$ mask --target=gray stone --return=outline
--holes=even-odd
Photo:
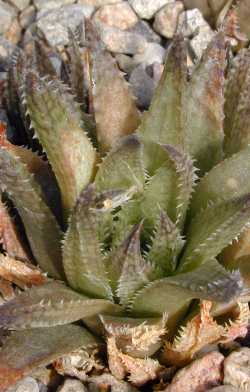
[[[119,53],[132,54],[141,53],[145,50],[147,43],[146,39],[142,35],[122,30],[114,27],[110,27],[103,24],[98,24],[100,35],[103,42],[108,50],[115,53]]]
[[[58,392],[87,392],[87,390],[81,382],[77,380],[67,379],[63,384],[63,385],[58,388],[57,391]]]
[[[32,23],[35,21],[36,15],[36,11],[34,6],[32,5],[23,10],[19,16],[19,22],[22,28],[26,28],[27,27]]]
[[[55,8],[70,4],[72,4],[76,1],[72,0],[34,0],[33,2],[37,10],[51,10]]]
[[[182,12],[179,16],[178,28],[178,32],[180,32],[186,37],[190,37],[194,35],[198,34],[201,29],[211,29],[207,22],[205,21],[201,12],[197,9],[194,9]]]
[[[93,17],[94,21],[98,23],[100,22],[112,27],[116,27],[120,29],[124,30],[128,29],[132,27],[137,23],[138,19],[137,15],[133,10],[128,3],[123,1],[123,2],[116,4],[107,5],[103,6],[97,10]]]
[[[0,61],[1,63],[9,60],[11,55],[12,54],[16,47],[16,45],[15,45],[5,38],[6,37],[0,36]]]
[[[26,377],[18,382],[15,386],[8,389],[7,392],[39,392],[39,387],[37,382],[34,378],[30,377]]]
[[[240,392],[239,390],[233,387],[225,385],[221,385],[223,386],[219,386],[212,389],[211,391],[216,392]]]
[[[135,63],[139,64],[139,63],[143,65],[145,67],[151,65],[156,62],[159,63],[163,63],[165,59],[166,51],[162,46],[157,43],[148,43],[148,44],[144,52],[140,54],[135,55],[134,58]]]
[[[20,11],[24,10],[25,8],[29,6],[30,2],[30,0],[10,0],[10,3],[17,7]]]
[[[169,39],[173,37],[176,31],[178,24],[179,15],[184,9],[183,3],[181,1],[178,1],[168,4],[159,11],[156,13],[154,23],[153,25],[155,30],[163,36]]]
[[[81,4],[85,4],[94,6],[95,7],[100,7],[109,4],[113,4],[121,2],[121,0],[78,0],[77,3]]]
[[[132,74],[131,73],[136,66],[135,62],[133,57],[127,55],[120,53],[122,54],[117,54],[115,57],[120,69],[123,71],[128,74]]]
[[[204,51],[205,50],[212,39],[215,33],[215,32],[210,29],[203,29],[205,30],[201,30],[199,34],[194,37],[190,42],[190,45],[195,55],[198,59],[200,59]]]
[[[68,5],[52,10],[45,14],[38,15],[38,19],[37,24],[38,31],[48,42],[52,46],[62,46],[66,45],[69,41],[68,36],[68,28],[74,30],[79,24],[84,23],[84,17],[90,17],[94,9],[92,6],[87,6],[75,4],[73,5]]]
[[[128,31],[142,35],[148,42],[153,42],[160,43],[161,41],[161,37],[157,34],[154,31],[146,21],[140,20],[139,20],[137,24],[130,29]]]
[[[11,26],[13,20],[16,16],[16,12],[17,13],[15,9],[5,2],[0,0],[0,34],[2,34],[6,32]]]
[[[173,1],[174,0],[129,0],[130,5],[131,5],[140,18],[145,19],[151,19],[158,10],[167,4]]]
[[[228,384],[243,391],[250,392],[250,348],[245,347],[235,351],[234,351],[225,359],[224,364],[224,384]]]
[[[148,75],[143,65],[138,65],[132,72],[130,76],[129,81],[131,88],[132,91],[137,100],[138,107],[142,109],[147,109],[149,106],[152,99],[155,87],[155,83],[153,79]]]
[[[213,37],[215,33],[204,19],[201,13],[198,9],[192,9],[194,10],[189,10],[180,14],[179,19],[178,27],[178,31],[183,33],[184,36],[191,37],[190,43],[190,47],[191,47],[196,57],[199,58],[201,57],[204,50]]]

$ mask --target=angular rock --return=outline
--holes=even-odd
[[[145,38],[147,42],[151,42],[160,43],[161,41],[161,37],[157,34],[154,31],[146,21],[140,20],[136,23],[137,24],[130,29],[128,31],[141,35]]]
[[[16,15],[16,10],[4,1],[0,0],[0,34],[4,34],[10,28],[13,21]]]
[[[149,107],[154,91],[156,85],[154,81],[147,73],[144,66],[142,65],[138,65],[132,72],[130,76],[129,81],[131,88],[132,91],[137,100],[137,104],[140,109],[146,109]]]
[[[177,31],[180,32],[185,36],[191,38],[190,45],[196,57],[200,58],[204,50],[213,37],[215,33],[211,28],[209,24],[205,21],[201,13],[198,9],[194,9],[183,12],[179,15],[179,21]]]
[[[63,7],[57,8],[45,14],[39,15],[38,13],[38,19],[37,23],[38,33],[44,37],[51,46],[63,46],[69,43],[68,32],[69,28],[73,30],[80,24],[84,22],[84,18],[89,18],[94,10],[93,6],[74,4],[72,5],[67,5]]]
[[[33,2],[35,6],[38,11],[44,10],[51,10],[55,8],[70,4],[72,4],[76,1],[72,0],[34,0]]]
[[[110,27],[103,24],[98,24],[100,35],[103,42],[108,50],[115,53],[119,53],[132,54],[141,53],[145,50],[147,43],[146,39],[142,35],[118,29],[114,27]]]
[[[121,2],[121,0],[78,0],[77,2],[78,4],[82,4],[91,5],[95,7],[100,7],[109,4],[113,4]]]
[[[112,27],[116,27],[122,30],[128,29],[134,26],[138,22],[138,18],[136,14],[127,2],[124,1],[120,3],[107,5],[103,6],[96,11],[93,18],[95,22],[103,23],[107,25]]]
[[[143,53],[135,55],[134,58],[134,62],[138,64],[140,63],[141,64],[146,67],[147,66],[151,65],[154,63],[163,63],[165,59],[166,51],[162,46],[157,43],[148,43],[145,50]]]
[[[7,392],[39,392],[39,387],[37,382],[34,378],[30,377],[26,377],[18,382],[16,385],[8,389]]]
[[[32,23],[35,21],[36,15],[36,10],[34,6],[32,5],[23,10],[19,16],[19,22],[21,27],[25,29],[26,28]]]
[[[212,389],[212,392],[239,392],[239,390],[233,387],[225,385],[221,385],[223,386],[219,386]]]
[[[10,0],[10,3],[16,7],[19,8],[17,9],[21,11],[23,10],[27,7],[29,6],[30,2],[30,0]]]
[[[11,43],[16,44],[20,41],[22,33],[22,29],[17,19],[18,18],[14,18],[8,30],[6,31],[4,35],[6,39],[8,39]]]
[[[0,37],[0,63],[4,62],[9,60],[11,55],[15,49],[16,47],[16,45],[15,45],[5,38],[6,37],[0,36]]]
[[[186,37],[191,37],[199,33],[201,29],[207,28],[211,29],[209,25],[205,20],[201,12],[197,9],[194,9],[182,12],[179,16],[178,27],[178,32],[180,32]]]
[[[179,15],[184,9],[183,3],[181,1],[178,1],[168,4],[159,11],[156,13],[154,22],[153,26],[155,30],[156,31],[163,36],[167,38],[173,38],[174,35],[176,31],[178,24]]]
[[[130,5],[131,5],[140,18],[145,19],[151,19],[158,10],[167,4],[173,1],[174,0],[129,0]]]
[[[120,53],[122,54],[117,54],[115,57],[120,69],[126,73],[130,75],[133,70],[136,66],[136,64],[133,57],[127,55]]]
[[[245,391],[250,391],[250,348],[245,347],[235,351],[234,351],[225,359],[224,364],[224,384],[228,384],[235,387]]]
[[[78,380],[66,379],[62,386],[60,386],[57,390],[57,392],[87,392],[87,390],[83,384],[79,381]]]
[[[171,383],[163,392],[204,392],[211,389],[218,385],[222,382],[223,364],[224,359],[223,355],[218,352],[213,352],[204,356],[203,358],[193,361],[189,366],[185,367],[176,373]]]

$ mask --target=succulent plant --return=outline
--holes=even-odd
[[[2,125],[0,143],[0,187],[3,199],[2,209],[7,223],[2,229],[3,247],[0,263],[6,277],[18,286],[21,280],[24,289],[0,306],[0,328],[12,331],[4,341],[0,354],[0,392],[4,390],[38,366],[46,365],[75,350],[101,346],[106,338],[109,367],[115,377],[122,379],[129,374],[131,383],[138,386],[157,377],[164,363],[180,364],[189,360],[202,345],[190,340],[200,337],[203,343],[234,338],[229,324],[223,327],[214,320],[208,326],[204,321],[222,313],[244,297],[247,281],[242,279],[237,263],[228,271],[217,259],[228,244],[250,226],[250,187],[249,176],[250,148],[245,141],[248,137],[247,121],[249,117],[248,91],[237,66],[233,65],[224,97],[224,73],[226,65],[226,47],[223,33],[219,32],[208,47],[201,61],[190,75],[187,69],[185,41],[177,36],[168,54],[163,75],[148,112],[139,113],[128,85],[110,54],[92,37],[82,49],[72,33],[68,60],[58,72],[48,56],[41,59],[42,47],[36,42],[31,60],[19,53],[10,69],[7,103],[10,124],[14,130],[13,142],[29,145],[28,149],[10,142]],[[29,248],[22,248],[5,206],[16,209]],[[20,262],[32,258],[46,275],[26,264],[32,288],[28,288],[20,270]],[[246,326],[248,322],[248,306],[240,301],[240,313],[235,325]],[[178,342],[168,343],[184,320],[189,321]],[[197,300],[202,300],[201,316],[197,315]],[[199,328],[193,337],[191,331],[198,322]],[[245,69],[250,65],[246,53],[244,59]],[[241,92],[235,94],[236,84]],[[226,96],[225,119],[223,107]],[[165,349],[157,356],[162,345]]]

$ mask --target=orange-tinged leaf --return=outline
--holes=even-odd
[[[10,256],[23,260],[28,260],[29,258],[26,250],[23,244],[22,245],[21,239],[13,221],[10,216],[4,204],[0,200],[0,243],[2,244],[3,248]]]
[[[135,101],[129,90],[129,86],[123,77],[110,53],[97,49],[92,51],[92,68],[91,72],[92,80],[92,91],[96,122],[97,126],[97,138],[100,146],[103,151],[107,151],[117,143],[121,137],[133,133],[138,126],[140,121],[140,117],[139,112],[136,107]]]
[[[6,280],[12,282],[22,288],[27,286],[29,287],[33,285],[39,285],[45,283],[46,277],[38,269],[33,266],[23,262],[15,259],[11,257],[0,254],[0,276]]]
[[[202,301],[201,306],[200,313],[191,320],[187,324],[180,332],[179,336],[177,336],[172,344],[168,342],[165,345],[161,358],[163,362],[176,366],[182,366],[189,362],[197,352],[207,345],[218,341],[223,333],[223,327],[217,324],[213,319],[210,313],[212,305],[212,302],[208,301]]]

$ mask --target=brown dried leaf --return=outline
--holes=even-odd
[[[107,340],[108,355],[109,367],[113,375],[117,378],[121,380],[127,375],[129,375],[129,379],[132,384],[139,387],[145,384],[149,381],[153,380],[157,377],[159,372],[162,368],[158,361],[150,358],[143,359],[141,358],[135,358],[129,355],[123,353],[117,348],[116,341],[115,337],[109,337]]]
[[[238,302],[238,313],[237,317],[234,321],[230,320],[228,324],[224,327],[224,338],[222,342],[223,343],[227,343],[232,341],[239,337],[244,338],[248,332],[248,328],[250,316],[249,306],[248,303],[244,303]]]
[[[0,243],[2,244],[3,248],[10,256],[23,260],[28,260],[29,258],[20,238],[19,233],[18,233],[13,220],[11,218],[7,210],[7,208],[0,200]]]
[[[162,360],[166,363],[177,366],[181,366],[189,362],[197,352],[205,346],[219,340],[223,333],[223,327],[218,325],[213,319],[210,313],[212,305],[212,302],[208,301],[202,301],[201,304],[200,313],[187,323],[186,327],[182,328],[179,336],[177,336],[172,344],[168,342],[165,345],[162,356]]]
[[[210,344],[217,343],[226,343],[231,342],[237,338],[244,337],[247,333],[247,328],[250,315],[249,307],[247,303],[238,303],[238,309],[235,320],[231,320],[224,325],[219,325],[214,319],[211,314],[212,302],[208,301],[201,301],[200,313],[193,318],[181,331],[180,335],[176,337],[173,343],[166,342],[161,358],[164,363],[180,367],[190,362],[196,353]]]
[[[88,378],[88,373],[95,369],[96,370],[101,370],[104,368],[101,364],[96,357],[98,351],[97,349],[91,350],[81,349],[76,350],[71,353],[65,355],[54,362],[53,365],[57,372],[62,375],[66,375],[77,378],[85,382]]]
[[[26,287],[30,287],[33,285],[39,285],[45,283],[46,279],[45,275],[43,275],[39,269],[31,265],[29,265],[21,261],[15,259],[11,257],[0,254],[0,276],[6,280],[11,282],[22,288]]]
[[[14,290],[10,282],[5,280],[0,277],[0,292],[4,300],[8,301],[15,297],[15,293],[14,295]]]

